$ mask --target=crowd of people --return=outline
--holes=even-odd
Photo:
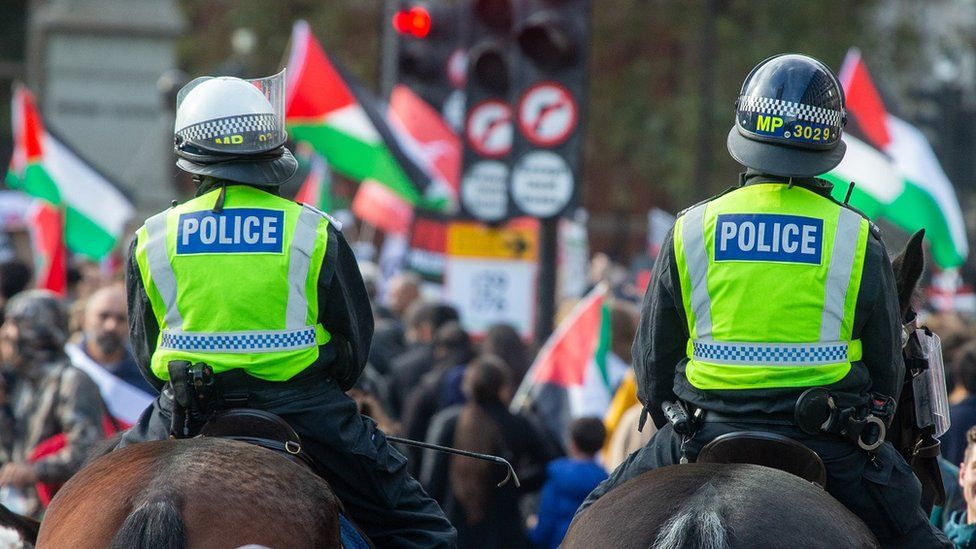
[[[655,429],[652,423],[637,431],[641,408],[632,371],[623,377],[605,417],[577,418],[560,437],[547,432],[539,418],[511,413],[508,405],[531,365],[536,349],[509,326],[499,323],[475,339],[461,326],[456,308],[424,296],[422,279],[404,271],[382,284],[374,277],[377,270],[368,264],[362,266],[376,326],[366,370],[349,392],[363,414],[372,417],[386,434],[503,457],[511,462],[522,484],[497,486],[506,471],[495,464],[409,446],[397,446],[408,458],[407,469],[439,504],[457,530],[460,547],[557,547],[583,499],[631,452],[645,444]],[[17,261],[0,265],[2,386],[0,401],[0,497],[5,506],[39,518],[58,487],[75,473],[100,442],[130,425],[156,391],[141,375],[130,347],[124,283],[119,276],[104,276],[95,268],[76,269],[66,297],[30,288],[30,269]],[[954,313],[924,315],[922,323],[941,335],[953,426],[942,438],[942,470],[948,501],[932,513],[932,523],[951,534],[959,547],[976,547],[976,525],[966,518],[976,515],[976,338],[973,324]],[[636,333],[638,308],[631,288],[621,285],[620,269],[598,256],[591,282],[610,281],[618,288],[612,307],[614,360],[631,363],[630,345]],[[120,386],[133,403],[119,402]],[[118,383],[104,383],[105,372]]]
[[[510,413],[508,405],[531,365],[536,349],[509,325],[497,324],[475,338],[462,327],[457,310],[445,302],[423,296],[422,279],[406,271],[380,285],[370,264],[361,264],[376,326],[366,369],[349,392],[363,414],[372,417],[385,433],[503,457],[512,463],[521,483],[497,487],[506,470],[495,464],[408,446],[397,446],[408,458],[407,469],[439,504],[457,529],[461,547],[557,547],[585,495],[606,478],[612,453],[620,460],[648,437],[626,435],[611,452],[603,417],[578,418],[559,436],[547,432],[538,418]],[[40,518],[54,494],[108,438],[133,425],[157,392],[139,370],[130,342],[125,283],[120,275],[107,275],[91,264],[81,262],[72,268],[67,296],[31,288],[31,268],[16,260],[0,266],[2,388],[0,406],[0,502],[20,513]],[[627,364],[637,321],[637,305],[623,296],[612,305],[614,336],[611,351],[616,361]],[[636,402],[633,376],[628,374],[608,417],[611,429]],[[611,271],[600,267],[592,275],[606,280]]]

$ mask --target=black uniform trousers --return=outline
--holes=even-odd
[[[225,391],[231,389],[235,394],[245,390],[248,395],[247,406],[278,414],[300,435],[304,451],[312,458],[323,477],[331,486],[349,515],[377,547],[428,548],[450,548],[456,546],[456,532],[436,502],[426,494],[421,486],[406,470],[406,458],[390,445],[373,420],[359,414],[355,404],[330,377],[314,367],[285,382],[269,382],[248,376],[240,371],[219,374],[218,380]],[[138,423],[125,433],[118,447],[145,441],[166,439],[169,434],[173,403],[172,389],[168,383],[152,405],[142,415]]]
[[[912,469],[890,443],[885,443],[875,451],[880,466],[870,463],[869,456],[852,442],[838,436],[825,435],[812,437],[791,426],[763,425],[761,430],[786,436],[802,443],[817,453],[823,461],[827,472],[827,491],[867,524],[884,548],[952,548],[951,544],[941,532],[931,525],[920,507],[921,486]],[[679,463],[681,456],[681,438],[668,423],[652,437],[646,446],[636,451],[587,497],[577,514],[616,486],[651,469]],[[758,430],[754,423],[703,423],[685,447],[688,459],[694,461],[703,446],[720,435],[736,431]]]

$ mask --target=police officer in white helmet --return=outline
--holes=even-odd
[[[345,510],[377,546],[418,547],[454,547],[456,533],[436,503],[405,470],[405,458],[389,444],[371,419],[359,415],[355,403],[345,395],[364,368],[374,328],[370,304],[352,252],[335,220],[318,210],[280,197],[278,188],[296,173],[297,162],[285,145],[284,110],[285,71],[273,76],[249,81],[231,77],[201,77],[189,83],[178,93],[175,132],[177,166],[192,174],[198,188],[195,197],[148,219],[135,236],[128,265],[127,287],[132,347],[144,375],[162,392],[119,445],[167,438],[173,429],[174,389],[190,364],[209,364],[220,392],[211,399],[217,409],[243,405],[276,413],[300,434],[303,448],[343,502]]]

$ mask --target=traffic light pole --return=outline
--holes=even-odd
[[[382,49],[380,72],[380,93],[382,98],[387,99],[396,83],[397,77],[397,64],[399,52],[399,42],[397,38],[397,34],[389,24],[399,9],[399,0],[384,0],[382,12],[381,31]]]
[[[537,345],[541,347],[552,333],[554,324],[557,286],[558,230],[559,217],[554,217],[540,219],[539,263],[537,290],[538,288],[538,304],[535,333]]]

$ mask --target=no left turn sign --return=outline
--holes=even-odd
[[[526,90],[518,104],[518,121],[521,132],[530,142],[541,147],[554,147],[563,143],[575,129],[578,119],[578,107],[571,93],[563,86],[555,82],[547,81],[535,85]]]
[[[472,108],[469,113],[466,128],[466,136],[471,146],[479,155],[490,158],[502,158],[511,151],[513,132],[511,118],[511,108],[505,103],[498,100],[486,100]]]

